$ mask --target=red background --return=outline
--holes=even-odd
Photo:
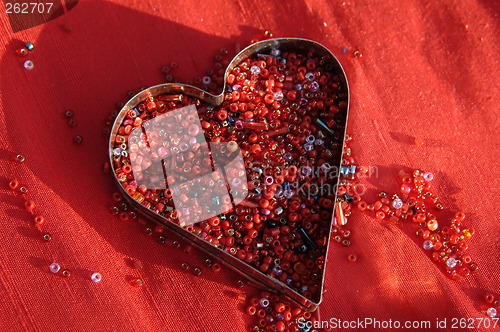
[[[202,74],[222,46],[234,54],[237,41],[244,47],[259,31],[259,26],[272,31],[276,37],[299,37],[317,40],[336,54],[347,72],[352,96],[348,130],[353,135],[352,152],[358,163],[379,167],[379,177],[368,179],[367,201],[380,189],[394,194],[398,187],[397,170],[418,168],[435,173],[435,189],[446,207],[441,223],[459,209],[467,214],[465,224],[477,230],[470,243],[470,252],[481,270],[462,283],[450,280],[421,247],[421,239],[414,236],[414,225],[375,221],[372,217],[357,212],[349,218],[353,246],[347,248],[331,243],[324,298],[320,311],[322,319],[338,318],[346,320],[369,317],[381,320],[431,320],[458,317],[486,317],[482,297],[487,291],[500,295],[498,205],[498,151],[499,31],[499,5],[493,1],[443,1],[435,4],[413,1],[264,1],[81,1],[65,14],[45,24],[14,33],[4,8],[0,5],[0,227],[0,330],[100,330],[247,331],[254,320],[243,313],[244,304],[235,297],[237,276],[226,269],[217,274],[206,269],[199,278],[180,270],[181,262],[202,266],[195,253],[186,255],[143,234],[139,223],[123,223],[108,214],[112,194],[116,189],[111,177],[103,174],[100,167],[106,158],[107,138],[101,134],[104,121],[119,100],[126,101],[127,91],[164,82],[160,67],[176,60],[180,65],[173,75],[188,79]],[[47,217],[42,231],[53,234],[53,241],[43,242],[30,214],[23,209],[23,199],[6,188],[11,178],[17,178],[29,188],[28,196],[37,202],[36,212]],[[49,273],[48,265],[54,261],[73,272],[67,280]],[[29,40],[36,49],[23,59],[13,52]],[[69,108],[76,110],[77,128],[70,128],[62,113]],[[136,290],[126,282],[133,277],[143,277],[146,286]],[[96,285],[88,279],[94,270],[103,274],[103,281]],[[36,64],[32,72],[23,69],[23,61],[30,58]],[[145,267],[141,272],[131,267],[130,259],[141,261]],[[28,158],[23,165],[11,160],[19,152]],[[359,255],[358,262],[348,264],[346,256],[352,253]],[[74,135],[83,135],[83,145],[77,146],[72,141]],[[414,145],[415,136],[424,140],[424,146]],[[72,25],[73,31],[64,31],[62,24]],[[355,49],[364,55],[360,58],[352,57]]]

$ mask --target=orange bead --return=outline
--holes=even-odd
[[[427,223],[427,228],[432,231],[433,231],[437,230],[438,226],[438,224],[437,220],[433,219],[434,220],[429,220]]]

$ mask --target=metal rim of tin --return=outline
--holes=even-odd
[[[247,58],[260,53],[264,53],[276,48],[282,51],[298,51],[303,50],[314,51],[321,55],[330,56],[334,66],[332,70],[338,74],[345,91],[347,107],[345,113],[345,119],[343,124],[342,143],[344,142],[345,138],[349,108],[350,94],[348,82],[344,69],[334,54],[321,44],[312,40],[296,38],[276,38],[262,41],[249,45],[237,54],[231,61],[226,69],[224,76],[224,84],[220,94],[214,95],[191,85],[176,83],[167,83],[153,86],[143,90],[135,95],[123,106],[115,120],[111,131],[109,143],[109,157],[114,177],[124,198],[142,214],[169,229],[184,239],[193,244],[210,256],[219,260],[232,269],[246,277],[250,284],[281,294],[285,295],[296,303],[311,311],[315,310],[322,300],[324,283],[332,226],[329,230],[325,255],[325,261],[321,278],[319,297],[316,301],[305,297],[280,281],[265,274],[253,267],[207,242],[173,222],[161,216],[146,208],[127,193],[116,177],[116,172],[114,164],[112,151],[115,137],[122,122],[128,111],[148,97],[166,94],[185,94],[199,99],[215,106],[222,104],[226,88],[226,76],[238,65]],[[339,170],[343,154],[344,144],[342,144],[338,167]],[[335,188],[338,184],[340,176],[335,180]],[[332,211],[332,219],[336,216]],[[337,196],[335,192],[335,201]]]

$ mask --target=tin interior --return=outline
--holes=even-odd
[[[240,273],[256,286],[285,295],[298,304],[312,311],[320,304],[322,297],[325,270],[323,267],[319,297],[312,299],[305,297],[278,280],[266,275],[253,267],[209,243],[166,218],[161,216],[146,208],[130,196],[124,189],[116,177],[116,170],[114,164],[112,151],[115,137],[128,111],[136,106],[147,97],[168,94],[183,94],[194,97],[218,107],[223,102],[225,87],[219,95],[214,95],[193,86],[184,84],[167,83],[153,86],[138,93],[127,102],[119,113],[112,128],[109,144],[109,156],[114,175],[122,194],[128,202],[142,214],[148,217],[172,231],[187,242],[194,245],[210,256],[222,262],[227,266]],[[341,118],[340,128],[343,128],[339,141],[342,145],[338,159],[340,164],[334,165],[340,169],[340,165],[345,134],[349,104],[349,91],[347,79],[344,71],[338,60],[330,51],[320,44],[311,40],[292,38],[278,38],[258,42],[247,47],[234,57],[225,72],[225,77],[243,60],[256,54],[269,52],[273,49],[278,49],[284,52],[289,51],[314,51],[317,55],[331,57],[332,71],[339,76],[343,88],[343,92],[347,95],[346,100],[348,106]],[[330,240],[332,227],[330,225],[327,243],[328,248]],[[327,260],[328,250],[325,254],[325,265]],[[339,182],[337,177],[334,184]]]

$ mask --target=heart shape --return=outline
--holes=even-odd
[[[332,225],[349,102],[349,92],[346,76],[339,62],[329,50],[314,41],[290,38],[278,38],[252,44],[239,53],[230,63],[224,75],[225,84],[222,94],[214,95],[190,85],[178,84],[162,84],[143,90],[127,102],[118,115],[113,126],[109,146],[111,166],[125,198],[142,213],[168,228],[261,286],[283,294],[310,310],[314,310],[321,301],[327,251]]]

